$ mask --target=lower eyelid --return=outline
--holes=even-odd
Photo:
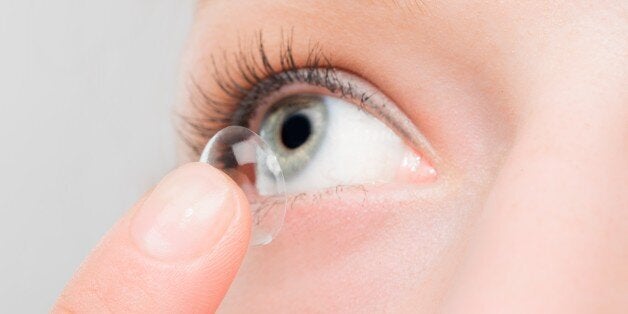
[[[342,208],[361,206],[368,204],[387,203],[405,203],[409,198],[425,197],[432,194],[424,187],[418,186],[411,184],[399,182],[375,184],[345,185],[338,185],[334,187],[321,190],[314,192],[307,192],[289,195],[287,200],[288,210],[297,210],[301,208],[315,209],[320,206]]]
[[[296,243],[307,243],[309,247],[318,245],[327,246],[332,245],[340,252],[345,252],[352,247],[378,236],[378,226],[384,226],[396,215],[395,211],[375,204],[380,197],[376,196],[375,187],[345,186],[338,187],[314,193],[296,195],[290,198],[284,226],[275,240],[275,249],[292,246]]]
[[[395,184],[339,186],[312,193],[304,193],[293,195],[289,197],[284,226],[275,241],[299,241],[299,239],[310,241],[315,237],[324,242],[330,240],[336,242],[354,245],[354,239],[334,240],[333,238],[346,236],[357,237],[362,241],[378,236],[376,231],[400,215],[400,210],[419,208],[425,203],[442,196],[438,191],[413,185],[394,183]]]

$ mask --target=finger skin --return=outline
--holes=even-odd
[[[179,186],[189,184],[201,194],[205,192],[201,186],[206,182],[212,182],[206,192],[210,193],[212,188],[218,185],[232,197],[224,205],[234,210],[227,223],[211,246],[196,238],[206,235],[201,233],[195,238],[194,232],[201,232],[205,222],[208,228],[214,228],[211,221],[191,222],[194,228],[189,231],[190,243],[197,243],[203,250],[193,251],[188,247],[181,251],[188,254],[179,259],[173,252],[178,252],[177,245],[190,245],[181,241],[169,243],[167,254],[157,253],[145,248],[134,233],[138,212],[145,212],[147,203],[159,207],[161,200],[154,193],[164,193],[160,187],[163,182],[133,207],[105,236],[83,263],[63,292],[54,307],[52,312],[99,312],[204,313],[215,311],[224,296],[238,269],[248,247],[251,224],[248,203],[243,193],[234,182],[221,172],[208,165],[200,163],[191,163],[183,166],[169,174],[164,181],[173,180],[167,178],[177,177]],[[189,228],[184,223],[182,228]]]

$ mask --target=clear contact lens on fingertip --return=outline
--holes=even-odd
[[[251,245],[255,246],[268,244],[273,240],[283,225],[287,204],[286,188],[282,170],[275,154],[261,137],[249,129],[241,126],[228,126],[215,134],[209,141],[201,154],[200,161],[207,163],[229,175],[240,187],[244,192],[249,202],[252,218],[252,230]]]

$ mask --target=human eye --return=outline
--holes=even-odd
[[[396,105],[365,80],[347,71],[332,67],[333,63],[317,50],[310,50],[305,62],[301,65],[296,63],[290,39],[283,45],[277,68],[271,65],[260,38],[260,55],[257,59],[241,52],[234,58],[237,71],[224,70],[214,72],[216,83],[223,95],[230,96],[219,101],[216,96],[203,92],[201,98],[205,103],[197,107],[212,109],[212,116],[187,121],[196,131],[202,131],[197,137],[208,137],[221,126],[234,125],[246,126],[259,134],[275,154],[282,169],[286,184],[286,192],[292,195],[322,191],[340,186],[374,186],[392,183],[423,184],[435,180],[436,172],[430,160],[430,147],[419,131]],[[255,184],[262,195],[272,184],[268,177],[258,174]],[[227,112],[228,103],[235,103],[232,111]],[[214,59],[214,65],[217,69],[218,62]],[[230,63],[224,58],[223,63]]]
[[[303,86],[304,92],[294,91],[274,102],[264,114],[258,128],[260,135],[270,146],[275,153],[285,176],[287,193],[299,193],[326,189],[340,185],[347,186],[366,184],[372,185],[398,181],[426,182],[432,178],[434,171],[430,164],[413,149],[396,133],[379,119],[364,109],[340,97],[323,93],[316,94],[307,91],[308,86]],[[266,183],[261,176],[257,187],[263,191]]]

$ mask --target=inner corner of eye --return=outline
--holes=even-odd
[[[407,144],[405,140],[378,118],[358,106],[338,97],[325,95],[299,94],[287,97],[277,101],[261,123],[260,132],[261,136],[275,154],[286,180],[286,192],[291,193],[309,192],[344,185],[378,184],[391,182],[422,183],[434,178],[435,172],[429,162]]]

